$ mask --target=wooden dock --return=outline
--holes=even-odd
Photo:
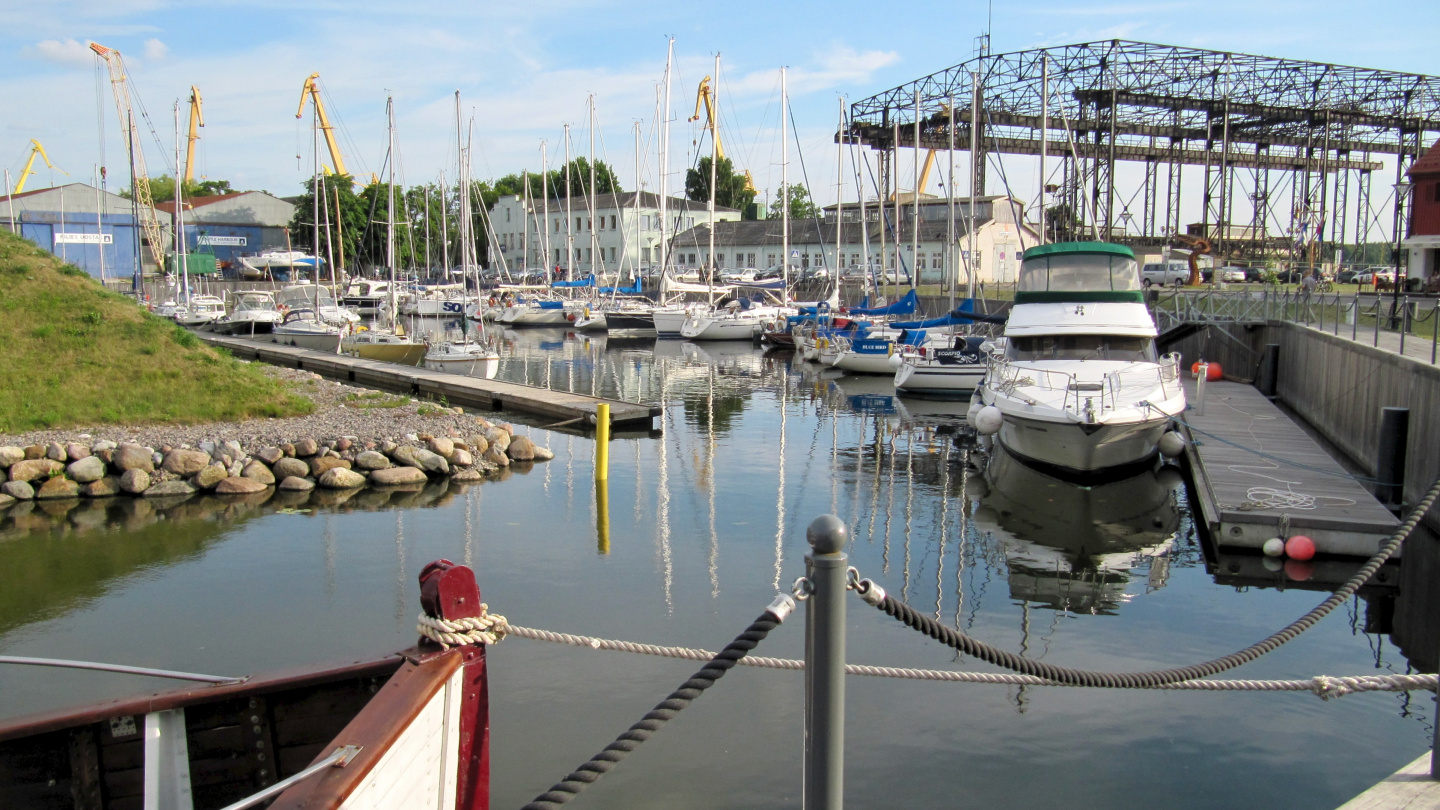
[[[1202,416],[1194,380],[1184,380],[1191,405],[1183,420],[1193,428],[1186,454],[1202,516],[1217,546],[1259,549],[1267,539],[1277,536],[1282,523],[1288,522],[1289,533],[1310,535],[1321,553],[1369,557],[1396,528],[1399,521],[1288,416],[1250,385],[1225,381],[1207,382]],[[1256,450],[1306,467],[1276,462],[1250,451]]]
[[[1338,810],[1395,810],[1400,807],[1409,810],[1429,810],[1440,809],[1440,781],[1431,776],[1431,753],[1427,752],[1383,781],[1341,806]]]
[[[242,338],[202,333],[196,335],[211,345],[223,347],[239,358],[310,371],[331,379],[394,391],[417,397],[443,398],[448,404],[493,411],[506,410],[542,416],[557,421],[579,420],[586,426],[593,426],[598,404],[609,403],[612,427],[651,429],[660,407],[593,397],[514,383],[317,351]]]

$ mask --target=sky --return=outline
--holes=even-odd
[[[200,87],[206,124],[197,150],[196,175],[283,195],[297,194],[313,170],[311,117],[295,118],[304,79],[317,71],[349,171],[362,178],[382,170],[386,148],[385,97],[395,97],[398,178],[409,186],[454,177],[457,164],[455,90],[473,143],[473,176],[480,180],[539,167],[542,140],[552,169],[560,165],[565,150],[563,126],[570,123],[573,154],[589,153],[587,97],[595,94],[597,155],[614,166],[625,189],[635,188],[635,123],[645,144],[642,183],[656,190],[655,116],[669,37],[675,38],[669,189],[678,194],[697,147],[709,154],[699,124],[689,122],[699,81],[721,56],[719,95],[722,143],[738,168],[751,171],[763,194],[780,184],[779,67],[786,66],[795,130],[788,152],[790,182],[807,181],[817,202],[836,199],[837,155],[833,139],[841,98],[850,103],[973,57],[976,37],[989,29],[994,52],[1117,38],[1440,75],[1440,7],[1432,0],[1359,4],[1349,0],[1064,1],[865,3],[851,1],[711,4],[635,1],[620,3],[579,0],[531,0],[521,3],[342,0],[0,0],[0,164],[17,175],[37,138],[64,175],[41,168],[28,188],[76,180],[92,182],[104,154],[112,190],[125,185],[126,167],[115,105],[88,42],[119,49],[156,136],[144,133],[151,175],[174,172],[174,102]],[[1032,196],[1037,180],[1020,165],[1008,174],[1018,197]]]

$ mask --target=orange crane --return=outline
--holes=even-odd
[[[707,75],[701,81],[698,88],[694,115],[688,121],[694,122],[700,119],[702,107],[705,113],[707,122],[706,127],[710,132],[715,141],[715,150],[719,159],[723,160],[725,156],[723,146],[718,131],[715,104],[715,93],[711,83],[711,77]],[[746,170],[744,174],[746,180],[745,191],[752,192],[757,192],[750,171]]]
[[[51,163],[43,147],[38,140],[31,139],[31,152],[24,168],[21,172],[12,193],[17,195],[23,192],[28,177],[36,173],[33,168],[36,157],[42,158],[47,168],[59,171],[63,174],[69,175]]]
[[[120,52],[91,41],[88,47],[107,63],[121,128],[126,136],[126,147],[131,162],[133,191],[138,207],[143,236],[157,268],[164,268],[164,248],[166,241],[162,236],[161,228],[157,218],[144,160],[144,153],[129,90],[127,73]]]
[[[323,132],[331,158],[337,174],[343,175],[347,174],[345,165],[322,101],[317,80],[319,76],[318,72],[310,75],[305,81],[296,115],[297,119],[302,118],[308,96],[312,100],[320,128]]]
[[[193,181],[194,167],[195,142],[199,140],[198,129],[205,126],[203,119],[200,93],[197,87],[192,85],[191,90],[188,138],[185,167],[183,181],[187,183]]]

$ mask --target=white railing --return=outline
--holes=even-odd
[[[1024,396],[1023,389],[1037,389],[1041,391],[1059,392],[1063,395],[1059,408],[1077,418],[1083,418],[1088,414],[1102,414],[1120,407],[1130,407],[1136,403],[1121,398],[1123,393],[1143,387],[1148,391],[1159,388],[1166,399],[1178,396],[1182,389],[1180,378],[1180,357],[1177,353],[1163,356],[1154,366],[1142,366],[1108,372],[1098,380],[1081,380],[1075,373],[1031,366],[992,356],[987,376],[993,389],[1008,396],[1025,399],[1033,404],[1039,403]]]

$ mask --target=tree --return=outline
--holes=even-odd
[[[801,185],[793,184],[787,187],[782,186],[775,200],[771,201],[770,216],[773,220],[780,218],[784,210],[782,201],[788,199],[789,215],[792,220],[807,219],[816,219],[820,217],[820,210],[812,201],[808,189]]]
[[[727,158],[721,158],[715,166],[716,184],[715,205],[745,211],[758,193],[752,189],[747,189],[748,181],[744,174],[735,174],[732,162]],[[688,199],[698,202],[708,202],[710,195],[711,157],[701,157],[696,168],[687,171],[685,188]]]
[[[311,251],[323,257],[333,248],[336,267],[352,270],[373,262],[373,256],[362,250],[366,237],[369,204],[354,193],[353,180],[349,175],[328,175],[323,178],[321,200],[324,206],[320,216],[320,243],[318,247],[312,244],[314,235],[315,185],[313,178],[304,182],[305,190],[298,200],[289,227],[291,242],[295,247]],[[339,208],[338,220],[336,213],[337,201]]]
[[[183,183],[183,192],[186,199],[205,196],[211,196],[233,192],[230,182],[225,180],[214,180],[198,181],[190,180]],[[175,197],[175,179],[168,175],[162,175],[158,177],[148,178],[148,184],[152,199],[156,203],[172,201]],[[119,192],[122,197],[132,198],[131,189],[125,189]]]
[[[577,157],[569,163],[569,177],[567,186],[565,166],[558,170],[550,172],[548,185],[550,193],[553,197],[584,196],[589,194],[590,170],[590,162],[584,157]],[[612,168],[603,161],[597,160],[595,164],[595,182],[597,194],[616,193],[623,191]],[[520,193],[521,184],[517,181],[514,186],[515,190],[506,193]],[[533,189],[533,181],[537,179],[532,177],[532,194],[538,197],[538,189]]]

